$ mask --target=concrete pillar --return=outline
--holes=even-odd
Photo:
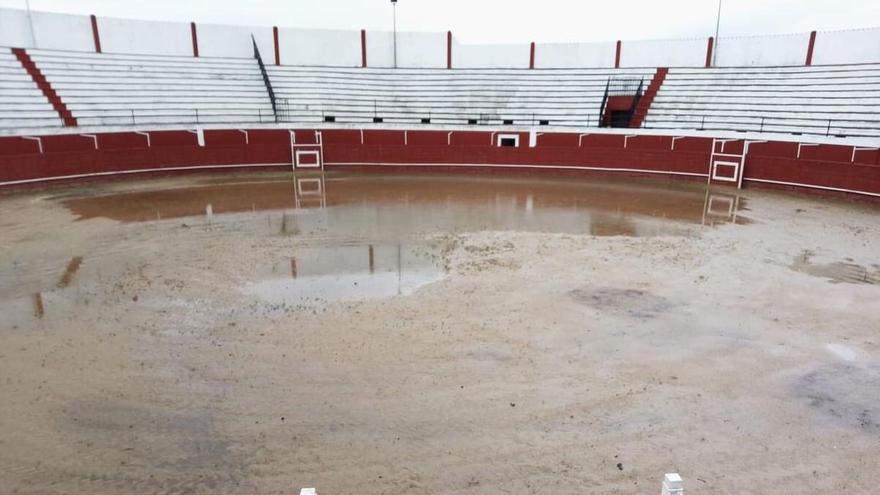
[[[274,55],[275,65],[278,66],[280,65],[280,49],[279,34],[279,30],[277,26],[273,26],[273,33]]]
[[[447,35],[447,69],[452,69],[452,49],[453,41],[452,32],[448,30]]]
[[[199,45],[198,40],[196,23],[191,21],[191,31],[192,47],[193,57],[199,57]]]
[[[812,31],[809,38],[808,47],[805,63],[806,66],[811,66],[812,62],[817,33],[816,31]]]
[[[361,61],[362,59],[361,66],[362,68],[366,68],[368,66],[366,32],[363,28],[361,31]]]
[[[100,38],[99,29],[96,16],[94,15],[90,15],[91,26],[92,30],[94,44],[94,48],[96,53],[102,53],[101,43]]]
[[[620,67],[621,58],[622,46],[622,41],[618,40],[616,43],[615,65],[615,69]]]
[[[535,54],[536,46],[535,42],[531,42],[530,47],[530,57],[529,68],[534,70],[535,66]]]

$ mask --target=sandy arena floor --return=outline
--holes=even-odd
[[[0,494],[291,493],[312,485],[323,495],[476,493],[655,494],[666,471],[683,475],[687,494],[877,494],[880,475],[880,208],[828,200],[757,192],[711,191],[697,185],[458,177],[397,177],[328,175],[325,180],[284,175],[190,177],[63,188],[0,196]]]

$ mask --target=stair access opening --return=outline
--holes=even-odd
[[[628,128],[635,114],[640,99],[643,94],[644,79],[624,78],[612,78],[608,79],[600,110],[599,127]]]

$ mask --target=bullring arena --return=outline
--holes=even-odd
[[[402,33],[158,22],[0,8],[0,492],[21,494],[294,493],[307,486],[322,494],[469,493],[637,493],[683,493],[704,494],[871,494],[880,486],[880,95],[880,29],[802,33],[792,35],[594,43],[465,44],[450,33]]]

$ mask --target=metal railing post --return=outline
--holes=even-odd
[[[269,97],[276,123],[278,121],[278,114],[276,98],[274,90],[272,86],[271,81],[267,72],[254,36],[252,35],[252,40],[254,57],[257,61],[264,84],[266,90]]]

